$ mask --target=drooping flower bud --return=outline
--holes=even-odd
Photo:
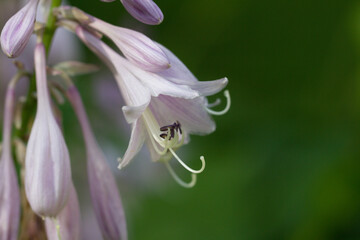
[[[33,32],[36,17],[37,7],[39,0],[30,0],[24,7],[8,20],[3,29],[0,36],[1,42],[1,46],[3,51],[8,57],[13,58],[17,57],[21,54],[29,40]]]
[[[28,200],[34,212],[43,217],[55,217],[62,209],[65,205],[67,201],[71,184],[71,174],[69,153],[61,131],[56,121],[52,111],[50,99],[47,86],[46,69],[46,63],[45,50],[43,45],[39,43],[35,49],[35,64],[38,102],[36,117],[31,131],[26,153],[25,168],[25,189]]]
[[[87,153],[87,164],[88,176],[91,198],[98,224],[99,224],[104,239],[115,240],[127,240],[127,233],[125,216],[117,185],[110,169],[106,162],[106,159],[103,153],[99,147],[93,134],[82,102],[79,94],[75,86],[71,86],[67,92],[67,96],[72,104],[80,123],[83,132]]]
[[[20,196],[17,177],[14,166],[11,151],[11,131],[13,115],[14,101],[15,96],[13,87],[9,85],[6,96],[6,99],[4,115],[3,144],[0,160],[0,239],[9,240],[15,240],[17,239],[20,216]]]
[[[160,24],[163,20],[164,17],[162,12],[158,6],[151,0],[121,0],[122,4],[131,15],[138,20],[146,24],[152,25],[156,25]]]
[[[80,216],[80,210],[77,195],[75,188],[72,183],[71,187],[68,201],[66,205],[55,219],[46,218],[45,224],[47,236],[49,240],[58,240],[60,234],[61,239],[68,240],[80,240],[81,221]]]

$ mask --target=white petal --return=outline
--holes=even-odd
[[[192,82],[197,82],[198,80],[184,64],[178,57],[165,47],[158,43],[158,45],[167,56],[170,62],[171,67],[166,70],[163,71],[158,73],[160,75],[166,78],[173,78],[182,79],[186,80],[188,84]]]
[[[141,115],[145,110],[147,108],[148,104],[144,105],[132,107],[134,106],[124,106],[122,109],[123,112],[127,122],[130,124],[135,122]]]
[[[200,81],[188,83],[186,83],[186,80],[179,79],[169,78],[169,80],[177,84],[188,84],[189,87],[194,90],[199,92],[201,96],[209,96],[217,93],[224,89],[228,83],[228,79],[226,77],[221,79],[210,81]]]
[[[140,150],[143,145],[145,138],[146,131],[145,128],[141,119],[138,119],[133,125],[133,126],[129,143],[128,147],[122,159],[123,160],[119,159],[120,163],[118,167],[121,169],[122,168],[126,166],[134,157]]]
[[[138,79],[139,79],[146,88],[150,91],[151,95],[156,97],[161,94],[181,98],[192,99],[199,96],[199,92],[192,90],[188,85],[179,85],[172,82],[164,78],[157,74],[145,71],[128,62],[124,60],[122,64]]]
[[[183,131],[188,134],[192,133],[201,134],[207,134],[213,132],[215,129],[215,124],[207,112],[204,106],[205,98],[199,98],[187,100],[188,99],[175,98],[161,95],[157,98],[153,98],[151,103],[149,107],[157,120],[158,120],[160,126],[169,125],[176,121],[179,121],[182,127]]]

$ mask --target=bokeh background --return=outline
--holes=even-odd
[[[183,189],[174,182],[162,164],[151,163],[146,148],[139,154],[129,167],[119,172],[116,168],[116,158],[124,153],[129,136],[129,129],[121,114],[122,101],[111,74],[94,56],[75,39],[70,38],[59,42],[62,46],[52,50],[69,50],[73,59],[100,64],[102,70],[93,77],[86,76],[75,80],[81,91],[96,135],[116,175],[127,215],[130,239],[171,239],[175,240],[192,239],[288,239],[292,240],[309,239],[360,239],[360,22],[360,2],[355,0],[296,0],[290,1],[270,0],[183,0],[179,1],[155,0],[165,15],[165,21],[159,26],[146,26],[133,20],[118,1],[106,4],[96,0],[68,0],[71,4],[109,22],[141,31],[166,46],[179,56],[200,80],[212,80],[225,76],[229,78],[229,88],[232,98],[232,108],[228,114],[214,118],[217,123],[217,131],[208,136],[193,136],[190,144],[180,151],[181,156],[192,166],[199,166],[198,157],[204,153],[207,160],[206,171],[199,176],[197,185],[192,189]],[[64,104],[63,109],[65,135],[71,152],[74,178],[82,205],[84,228],[84,239],[100,239],[90,206],[85,171],[85,157],[81,134],[74,115],[69,105]],[[2,84],[6,83],[10,71],[6,67],[0,74]],[[175,168],[183,178],[190,177],[181,167]],[[7,10],[1,17],[1,27],[11,12]],[[2,56],[1,65],[6,66],[6,60]],[[210,99],[224,98],[221,94]],[[3,97],[4,84],[0,90]]]

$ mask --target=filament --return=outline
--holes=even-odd
[[[225,98],[226,96],[227,101],[226,108],[221,111],[215,111],[208,108],[206,108],[207,112],[213,115],[223,115],[228,112],[228,109],[229,111],[231,105],[231,101],[230,94],[228,90],[227,89],[224,93]]]
[[[221,101],[218,97],[213,103],[208,103],[207,106],[209,108],[217,106],[221,103]]]
[[[172,148],[169,148],[170,151],[178,162],[187,170],[190,172],[195,173],[193,174],[198,174],[202,172],[205,168],[205,159],[202,155],[200,158],[202,165],[200,169],[199,170],[195,170],[186,165],[177,155]]]
[[[169,162],[165,162],[165,164],[167,168],[171,175],[177,183],[181,186],[185,188],[191,188],[195,186],[197,178],[196,174],[191,174],[191,181],[189,183],[185,182],[181,179],[180,178],[175,172],[170,165]]]

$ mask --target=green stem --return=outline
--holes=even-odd
[[[53,13],[53,9],[60,6],[62,1],[63,0],[53,0],[49,10],[49,14],[45,28],[44,34],[43,37],[43,43],[45,47],[46,51],[47,55],[48,54],[50,50],[53,37],[55,33],[57,27],[56,24],[56,18]]]
[[[22,116],[21,127],[16,134],[19,138],[26,141],[28,137],[29,133],[29,124],[31,120],[35,114],[36,110],[36,103],[37,105],[36,99],[33,94],[36,90],[36,77],[34,73],[30,79],[30,83],[29,88],[23,108],[23,112]],[[49,54],[52,42],[55,32],[57,28],[56,23],[56,18],[53,13],[53,9],[61,5],[62,0],[53,0],[50,7],[49,11],[49,15],[47,21],[45,25],[45,29],[43,35],[43,42],[47,55]]]

